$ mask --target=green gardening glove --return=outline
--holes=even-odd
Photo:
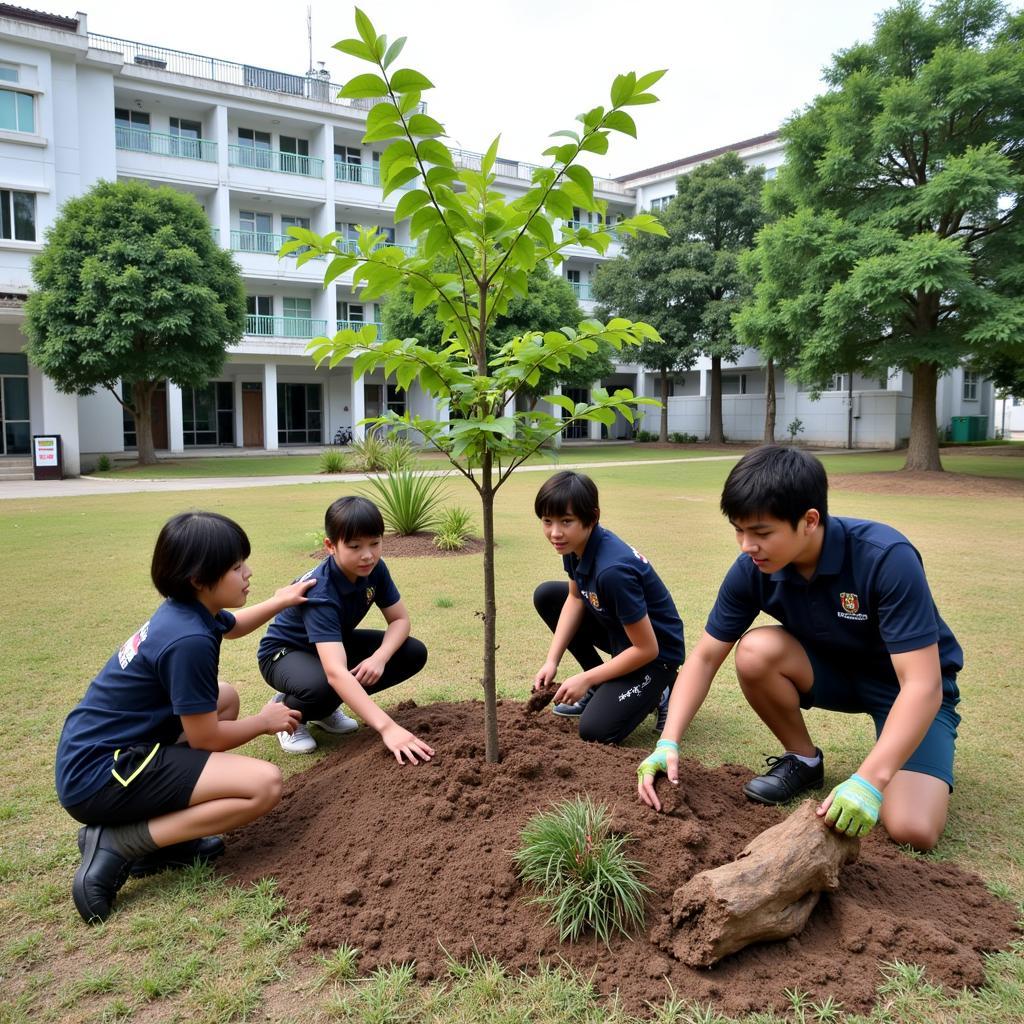
[[[661,738],[657,743],[654,751],[638,766],[637,771],[638,782],[642,783],[647,776],[655,777],[659,772],[667,772],[667,754],[670,750],[678,755],[678,743]]]
[[[877,822],[883,797],[881,792],[856,773],[831,791],[832,802],[826,815],[826,823],[851,837],[862,837],[867,835]]]

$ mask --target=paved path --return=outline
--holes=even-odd
[[[173,478],[146,479],[140,478],[96,478],[87,476],[56,481],[0,481],[0,499],[29,499],[153,492],[195,491],[307,484],[333,484],[364,481],[374,475],[346,473],[337,476],[320,474],[284,476]],[[578,463],[534,464],[520,467],[516,472],[549,472],[566,469],[587,471],[599,468],[646,466],[662,466],[671,464],[737,461],[743,453],[690,458],[634,460]],[[426,472],[431,476],[457,476],[457,471],[449,469]]]

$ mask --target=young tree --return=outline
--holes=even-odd
[[[598,270],[596,290],[605,307],[630,316],[657,306],[662,317],[651,316],[650,321],[676,345],[677,359],[670,365],[663,359],[655,367],[662,372],[663,402],[669,373],[691,366],[699,354],[711,358],[709,441],[723,442],[721,364],[736,358],[741,349],[731,319],[745,297],[745,280],[739,269],[739,256],[753,246],[756,233],[764,223],[761,196],[765,174],[762,167],[748,168],[735,153],[728,153],[677,178],[677,194],[662,216],[668,236],[628,243],[626,255],[603,266]],[[667,440],[667,412],[662,413],[662,436]],[[637,267],[626,266],[635,259]]]
[[[245,326],[246,308],[244,288],[235,262],[214,242],[207,216],[192,196],[131,181],[98,183],[86,193],[67,202],[46,236],[46,245],[33,264],[34,290],[25,303],[29,358],[65,393],[89,394],[98,388],[107,388],[135,419],[139,464],[155,463],[151,419],[152,397],[159,383],[167,379],[183,386],[203,386],[221,371],[228,347],[241,339]],[[122,397],[119,382],[130,384],[130,398]]]
[[[996,0],[942,0],[926,13],[918,0],[905,0],[878,18],[874,39],[839,53],[825,75],[831,89],[783,127],[787,159],[768,201],[782,218],[762,232],[757,259],[759,280],[755,302],[738,317],[740,335],[769,354],[794,353],[799,378],[820,388],[832,374],[858,368],[880,377],[896,366],[912,374],[913,392],[907,469],[940,470],[935,398],[938,376],[966,360],[988,363],[994,353],[1019,351],[1024,344],[1024,226],[1019,203],[1024,182],[1024,14],[1009,14]]]
[[[370,229],[361,230],[356,254],[339,249],[337,232],[323,237],[295,227],[281,253],[296,252],[299,263],[323,253],[331,257],[324,283],[349,271],[364,300],[375,300],[404,282],[412,289],[414,313],[436,306],[442,321],[441,332],[426,345],[414,337],[377,341],[374,326],[314,340],[309,347],[314,359],[334,366],[351,355],[356,377],[378,366],[403,389],[415,382],[452,412],[450,421],[391,415],[374,422],[397,422],[419,431],[469,480],[480,496],[484,537],[484,678],[486,759],[499,761],[495,672],[496,622],[493,509],[496,492],[518,466],[568,422],[583,418],[611,424],[619,414],[631,421],[638,400],[631,392],[594,389],[591,402],[576,404],[557,394],[544,399],[569,413],[566,420],[541,411],[515,412],[516,397],[539,384],[545,370],[556,375],[608,342],[617,349],[658,337],[651,326],[618,318],[605,325],[593,319],[555,331],[526,330],[492,349],[489,340],[497,318],[507,313],[515,297],[529,294],[529,272],[541,262],[561,263],[563,249],[571,243],[603,252],[612,241],[608,231],[560,228],[556,238],[555,220],[572,220],[574,207],[603,213],[603,203],[595,200],[592,174],[577,161],[586,152],[605,153],[611,131],[635,136],[635,123],[624,108],[656,101],[648,90],[664,72],[618,75],[612,86],[610,107],[598,106],[580,116],[581,130],[556,132],[563,140],[545,151],[552,164],[535,170],[527,193],[511,201],[495,189],[497,137],[476,169],[458,168],[443,142],[444,126],[418,109],[422,92],[433,87],[423,73],[407,68],[391,70],[406,41],[379,36],[365,14],[356,8],[357,38],[340,41],[337,48],[372,65],[375,70],[353,77],[341,90],[342,97],[379,99],[368,113],[364,143],[387,143],[379,163],[384,196],[406,186],[395,210],[395,223],[408,219],[419,250],[412,256],[397,248],[376,248],[381,236]],[[662,231],[655,218],[642,214],[615,225],[619,232]],[[453,265],[447,273],[433,269],[438,256]]]

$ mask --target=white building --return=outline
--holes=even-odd
[[[154,405],[156,447],[172,453],[209,445],[263,448],[329,443],[336,431],[389,408],[431,415],[431,400],[415,390],[406,394],[378,374],[354,383],[350,363],[317,371],[304,350],[309,339],[353,322],[379,322],[378,306],[358,300],[348,274],[323,289],[322,264],[314,260],[300,268],[275,256],[289,225],[356,235],[356,225],[380,225],[396,246],[410,243],[392,218],[398,195],[383,198],[379,182],[379,147],[362,145],[368,101],[339,101],[324,71],[296,75],[89,33],[84,14],[68,18],[0,5],[0,460],[25,458],[32,434],[61,434],[68,474],[101,455],[134,447],[133,425],[112,394],[100,392],[82,398],[64,395],[23,354],[22,303],[31,283],[30,262],[62,203],[101,180],[135,179],[192,193],[205,209],[221,245],[231,250],[242,270],[250,309],[246,335],[231,352],[221,376],[204,389],[180,389],[169,382]],[[773,173],[782,161],[782,148],[774,134],[617,179],[596,179],[596,194],[608,202],[608,222],[669,201],[678,175],[730,148]],[[893,447],[909,434],[909,380],[897,373],[884,382],[855,381],[856,445]],[[725,432],[732,439],[759,439],[764,427],[764,369],[753,350],[725,372]],[[780,433],[792,417],[804,421],[803,440],[843,445],[847,427],[843,383],[816,402],[780,376],[778,383]],[[700,366],[673,381],[669,430],[706,435],[709,367]],[[965,370],[940,383],[939,422],[973,412],[992,416],[991,387]],[[592,308],[589,289],[600,256],[575,248],[561,268],[585,309]],[[656,396],[656,375],[624,363],[605,384]],[[511,195],[528,187],[532,165],[498,159],[498,185]],[[456,151],[455,158],[470,167],[479,155]],[[646,428],[656,430],[658,411],[646,414]],[[624,421],[611,430],[612,436],[627,436]]]

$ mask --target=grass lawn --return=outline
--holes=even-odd
[[[53,754],[63,719],[97,669],[158,603],[147,576],[153,540],[166,517],[188,507],[212,508],[240,520],[253,541],[254,601],[310,566],[311,536],[343,482],[333,477],[323,485],[0,502],[3,545],[0,798],[0,1022],[290,1021],[555,1022],[625,1024],[621,1010],[595,1001],[584,980],[550,969],[528,979],[505,976],[495,964],[453,965],[451,977],[424,991],[399,967],[353,985],[349,951],[312,959],[302,950],[303,910],[284,911],[271,880],[241,891],[198,869],[128,883],[113,917],[99,928],[83,926],[69,898],[70,880],[77,863],[76,826],[58,806],[53,789]],[[1020,695],[1019,567],[1024,559],[1024,503],[1017,497],[916,497],[834,490],[833,512],[880,519],[906,532],[922,553],[938,606],[966,650],[957,787],[946,834],[932,858],[951,859],[981,874],[997,894],[1024,905],[1024,806],[1019,747],[1024,729]],[[735,550],[732,533],[717,511],[718,495],[730,461],[595,469],[605,523],[648,555],[679,602],[692,647]],[[422,677],[384,695],[384,701],[472,699],[480,694],[480,554],[447,560],[394,558],[390,567],[432,656]],[[526,473],[502,488],[497,509],[500,692],[522,698],[549,642],[529,602],[534,585],[561,572],[532,515],[532,498],[542,477]],[[991,981],[981,992],[942,996],[909,965],[890,966],[875,1014],[857,1019],[795,998],[789,1021],[1011,1022],[1024,1020],[1024,943],[991,961]],[[774,743],[742,701],[729,660],[684,742],[684,752],[710,764],[730,761],[757,768]],[[868,718],[811,712],[809,720],[835,782],[855,769],[873,736]],[[223,644],[221,677],[240,686],[244,714],[257,711],[270,693],[254,666],[258,634]],[[944,460],[949,470],[1024,476],[1024,459],[955,455]],[[880,471],[903,464],[898,455],[828,457],[825,462],[836,473]],[[658,1021],[723,1021],[720,1017],[658,992]],[[261,736],[242,751],[275,761],[289,774],[308,768],[315,758],[285,758],[273,738]],[[656,740],[649,720],[632,738],[639,759]],[[475,497],[462,480],[451,485],[458,502],[475,509]],[[631,799],[634,779],[622,778],[623,799]],[[747,1019],[765,1024],[780,1018],[764,1014]]]

